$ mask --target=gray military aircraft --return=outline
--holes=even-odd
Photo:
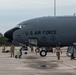
[[[76,16],[60,16],[52,17],[48,16],[50,17],[42,17],[28,20],[20,23],[14,28],[8,31],[3,35],[10,40],[13,40],[23,44],[29,45],[30,44],[40,47],[42,47],[41,52],[40,50],[40,55],[42,56],[46,56],[47,54],[47,50],[44,50],[43,47],[51,47],[49,46],[54,47],[56,47],[58,44],[60,47],[67,46],[71,46],[76,43]]]

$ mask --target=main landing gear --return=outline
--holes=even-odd
[[[37,48],[36,47],[35,52],[40,54],[41,57],[45,57],[47,54],[47,53],[46,49],[42,49],[44,48],[40,49],[42,48]]]

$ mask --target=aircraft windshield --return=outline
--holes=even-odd
[[[27,25],[19,24],[15,27],[23,28]]]

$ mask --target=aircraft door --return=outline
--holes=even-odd
[[[38,39],[36,38],[30,38],[29,41],[29,45],[33,45],[37,46],[37,43]]]

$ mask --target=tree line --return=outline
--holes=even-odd
[[[12,44],[8,39],[4,37],[2,33],[0,33],[0,46],[4,45],[5,43],[6,46],[10,46]],[[17,46],[19,45],[17,42],[13,43]]]

